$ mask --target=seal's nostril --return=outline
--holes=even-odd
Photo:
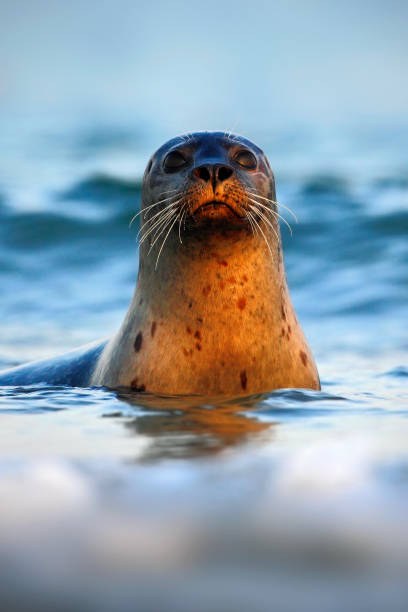
[[[226,166],[219,166],[217,174],[217,178],[220,182],[224,181],[229,178],[232,174],[233,173],[232,169]]]
[[[215,164],[213,165],[204,165],[197,167],[193,170],[193,174],[199,178],[206,182],[213,181],[215,186],[215,182],[222,182],[228,179],[233,173],[233,169],[227,166]]]
[[[194,169],[194,173],[200,178],[206,182],[210,181],[211,176],[210,172],[206,166],[201,166],[199,167]]]

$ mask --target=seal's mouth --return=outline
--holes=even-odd
[[[232,216],[236,218],[242,219],[242,216],[237,212],[235,208],[223,201],[213,200],[200,205],[192,212],[192,216],[196,217],[216,219],[229,218]]]

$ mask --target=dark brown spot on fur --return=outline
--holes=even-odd
[[[201,351],[201,345],[198,341],[195,346],[196,346],[197,350]]]
[[[248,277],[244,274],[242,278],[244,282],[247,282],[248,281]]]
[[[196,339],[201,341],[201,334],[199,330],[197,330],[194,335],[194,336]]]
[[[219,284],[221,289],[223,290],[225,288],[225,284],[224,281],[221,280]]]
[[[210,284],[203,287],[202,292],[204,296],[208,296],[211,290],[211,286]]]
[[[240,376],[241,386],[243,390],[246,390],[247,386],[247,375],[245,370],[244,370],[240,372]]]
[[[226,267],[228,266],[228,262],[225,260],[218,260],[218,264]]]
[[[282,327],[281,334],[282,337],[285,336],[285,329],[283,328]]]
[[[196,317],[198,318],[196,320],[200,323],[204,322],[202,321],[204,320],[200,317]]]
[[[151,327],[151,335],[152,339],[154,337],[157,325],[155,321],[153,321]]]
[[[189,356],[189,351],[185,348],[183,346],[183,352],[186,357]]]
[[[291,327],[292,326],[288,325],[288,330],[289,336],[291,333]]]
[[[188,334],[192,334],[192,331],[190,327],[188,325],[186,329],[186,330]]]
[[[131,382],[131,389],[134,391],[139,392],[143,392],[147,389],[146,388],[144,384],[138,384],[138,380],[136,376]]]
[[[299,351],[299,352],[301,360],[304,366],[306,366],[308,361],[306,353],[302,350]]]
[[[246,299],[242,297],[243,298],[238,299],[237,304],[237,305],[240,310],[244,310],[246,306]]]
[[[281,311],[283,320],[286,320],[286,315],[283,305],[281,307]]]
[[[136,352],[139,352],[141,348],[143,339],[142,332],[139,332],[136,337],[134,344],[134,348]]]
[[[190,301],[189,304],[189,308],[192,308],[192,301]]]

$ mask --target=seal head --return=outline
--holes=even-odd
[[[147,166],[143,183],[142,206],[145,211],[142,218],[156,221],[156,225],[150,223],[151,234],[142,233],[142,238],[150,236],[147,244],[151,245],[161,220],[166,219],[169,228],[172,222],[182,230],[200,228],[213,224],[223,225],[227,228],[242,229],[251,224],[251,209],[253,205],[248,198],[258,195],[267,199],[269,206],[275,207],[275,190],[273,173],[266,158],[261,149],[246,139],[219,132],[206,132],[174,138],[163,145],[152,157]],[[261,207],[267,208],[260,198]]]

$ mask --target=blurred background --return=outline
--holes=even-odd
[[[48,114],[55,111],[88,113],[94,118],[107,113],[130,115],[137,122],[152,122],[160,131],[181,132],[197,129],[236,129],[260,133],[285,126],[294,127],[297,123],[328,126],[345,122],[406,120],[408,93],[406,66],[408,6],[405,1],[393,0],[386,4],[376,0],[339,3],[320,0],[259,1],[256,6],[242,0],[197,3],[157,1],[151,4],[127,0],[92,2],[77,0],[65,3],[48,0],[11,2],[2,0],[1,51],[1,99],[3,107],[15,111]]]
[[[408,247],[408,36],[408,3],[396,0],[242,2],[173,2],[0,0],[0,368],[54,355],[115,332],[124,317],[138,273],[137,223],[129,230],[128,223],[140,206],[141,178],[149,156],[162,142],[178,133],[209,129],[230,130],[254,140],[267,154],[275,173],[278,200],[297,214],[293,236],[282,226],[287,277],[295,307],[318,363],[323,389],[321,393],[288,389],[241,401],[188,398],[153,398],[98,389],[40,387],[0,389],[0,599],[5,610],[240,610],[301,609],[326,610],[407,610],[408,551],[406,524],[408,493],[407,349]]]

